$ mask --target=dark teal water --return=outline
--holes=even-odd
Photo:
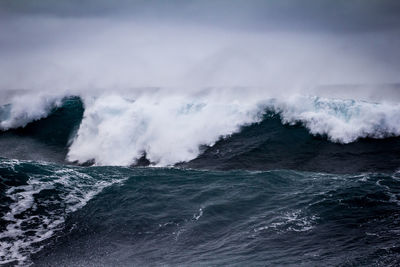
[[[286,265],[299,266],[394,266],[400,264],[400,207],[399,138],[376,140],[364,139],[348,145],[331,144],[323,136],[311,137],[301,125],[287,126],[281,124],[277,115],[267,113],[261,123],[243,128],[241,132],[219,142],[194,160],[172,168],[130,167],[87,167],[68,164],[64,160],[68,143],[82,116],[83,108],[79,98],[67,99],[63,107],[54,111],[49,117],[31,124],[25,128],[1,133],[0,184],[0,260],[2,265],[67,266],[187,266],[197,265],[216,266],[223,265],[244,266]]]
[[[210,171],[157,168],[85,167],[70,167],[32,162],[3,160],[0,170],[2,177],[11,177],[2,184],[2,250],[17,253],[20,260],[31,260],[38,266],[80,266],[207,265],[318,265],[322,262],[326,265],[353,265],[398,264],[400,260],[398,239],[400,235],[399,205],[400,174],[374,174],[340,175],[282,170],[258,172],[244,171]]]

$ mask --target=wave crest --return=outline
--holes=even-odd
[[[311,96],[292,96],[285,99],[281,98],[270,99],[258,98],[253,94],[216,94],[208,93],[196,96],[173,94],[163,94],[155,91],[151,93],[131,94],[107,94],[81,97],[85,108],[83,116],[74,108],[69,108],[67,112],[75,112],[76,116],[65,116],[61,118],[74,118],[72,125],[80,125],[77,133],[70,133],[65,136],[75,135],[69,145],[67,161],[80,163],[93,162],[97,165],[125,165],[138,164],[144,155],[153,166],[167,166],[192,160],[202,153],[202,146],[213,146],[217,141],[240,131],[243,126],[269,119],[264,114],[269,112],[278,115],[283,124],[299,124],[307,128],[310,134],[325,136],[329,141],[346,144],[356,141],[361,138],[381,138],[400,136],[400,105],[395,103],[377,103],[352,100],[334,99]],[[15,99],[8,105],[2,107],[0,111],[0,129],[4,131],[13,128],[23,127],[30,122],[46,117],[63,104],[61,96],[42,95],[36,96],[26,95]],[[46,139],[51,134],[56,135],[72,127],[58,127],[56,132],[54,121],[44,124],[40,124],[34,129],[48,132]],[[258,131],[272,131],[267,126]],[[55,115],[53,119],[61,119]],[[36,129],[44,126],[48,128]],[[84,108],[80,106],[80,112]],[[251,143],[250,139],[245,141]]]
[[[62,100],[63,96],[57,95],[43,95],[23,94],[10,100],[11,103],[0,107],[0,130],[4,130],[3,131],[15,128],[24,127],[29,123],[33,121],[41,119],[46,117],[50,114],[52,110],[62,105]]]
[[[383,138],[400,135],[400,105],[396,104],[373,103],[362,101],[334,99],[330,99],[317,97],[298,97],[283,101],[274,101],[269,108],[280,114],[283,123],[290,124],[302,123],[313,135],[323,135],[327,136],[329,140],[345,144],[353,142],[360,138]]]
[[[197,98],[188,98],[173,96],[159,98],[146,96],[132,100],[116,95],[111,95],[85,101],[86,110],[80,128],[68,154],[68,160],[82,162],[93,160],[99,165],[127,165],[131,164],[145,153],[148,160],[159,167],[193,159],[199,155],[201,145],[212,145],[222,136],[228,135],[239,130],[242,125],[254,122],[260,119],[257,105],[251,104],[242,104],[237,101],[227,102]]]

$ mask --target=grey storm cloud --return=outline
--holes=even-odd
[[[263,85],[272,83],[284,86],[301,85],[356,83],[398,83],[400,66],[400,1],[392,0],[251,0],[247,1],[231,0],[198,1],[188,0],[163,1],[93,0],[1,0],[0,5],[0,59],[0,89],[9,88],[23,89],[32,88],[47,88],[128,87],[178,85],[210,86],[215,85]]]
[[[137,1],[121,0],[112,1],[100,0],[63,0],[59,1],[43,0],[2,0],[0,4],[0,9],[3,16],[22,15],[45,15],[66,17],[105,16],[111,16],[132,17],[138,19],[162,20],[191,23],[213,24],[219,26],[259,29],[279,29],[286,28],[294,30],[364,31],[376,31],[400,27],[400,1],[392,0],[259,0],[242,1],[244,0],[236,0],[195,1],[191,0],[159,1],[152,0],[148,1],[141,0]]]

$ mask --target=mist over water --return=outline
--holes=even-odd
[[[364,5],[337,4],[338,18],[332,20],[329,0],[319,6],[308,0],[301,9],[293,2],[293,9],[289,8],[291,1],[286,4],[254,2],[246,5],[233,1],[231,5],[223,5],[224,1],[214,4],[206,1],[202,4],[195,2],[174,6],[159,3],[131,4],[121,0],[118,10],[110,8],[109,4],[99,3],[99,8],[103,6],[105,11],[101,12],[87,4],[82,6],[82,11],[74,15],[67,12],[62,16],[59,11],[66,7],[58,4],[37,4],[36,8],[21,5],[18,9],[7,1],[3,3],[3,10],[10,10],[1,18],[2,30],[0,41],[2,61],[0,65],[0,86],[2,90],[21,89],[44,91],[69,91],[82,93],[91,90],[115,91],[148,87],[172,87],[180,93],[211,87],[249,86],[263,88],[255,92],[278,92],[287,96],[294,90],[304,91],[322,85],[353,84],[371,85],[397,83],[398,79],[399,56],[398,49],[400,43],[398,21],[384,10],[364,11],[377,6],[374,1]],[[383,29],[381,22],[372,27],[362,21],[384,21],[391,26]],[[64,1],[65,6],[74,6],[72,1]],[[313,23],[304,19],[308,16],[314,19]],[[348,21],[348,29],[341,28]],[[139,12],[147,9],[154,12]],[[360,24],[357,28],[351,27]]]
[[[174,16],[178,11],[168,11],[172,14],[158,17],[154,14],[130,15],[115,11],[60,16],[57,5],[46,8],[40,5],[35,9],[16,8],[9,4],[10,12],[1,19],[4,31],[0,38],[2,62],[0,62],[0,85],[3,103],[11,105],[1,123],[2,130],[24,126],[31,121],[46,117],[65,96],[81,96],[85,106],[84,118],[68,155],[68,160],[80,162],[95,160],[97,164],[129,165],[145,153],[150,161],[162,166],[193,159],[197,156],[201,145],[212,145],[221,137],[237,132],[244,125],[256,122],[272,98],[281,103],[273,107],[278,112],[288,109],[288,103],[295,104],[291,111],[283,112],[285,123],[303,122],[313,134],[328,134],[330,140],[347,143],[366,136],[375,137],[398,135],[397,128],[396,101],[399,97],[398,91],[386,89],[398,81],[397,57],[398,41],[396,28],[366,30],[366,28],[344,30],[340,28],[314,27],[296,16],[288,18],[292,11],[264,20],[255,7],[246,9],[248,14],[244,15],[233,9],[225,14],[222,9],[205,6],[205,10],[213,10],[210,14],[219,15],[210,20],[190,19],[187,15],[189,7],[184,6],[180,16]],[[362,122],[354,129],[353,120],[342,122],[343,116],[320,115],[311,102],[309,108],[299,107],[305,97],[313,96],[390,103],[383,118],[389,118],[384,127],[377,126],[383,115],[373,115],[377,121]],[[283,10],[272,3],[266,10]],[[243,21],[242,26],[234,22],[234,16]],[[330,24],[322,18],[314,23],[322,22]],[[305,11],[299,8],[299,14]]]
[[[95,254],[96,264],[113,266],[187,264],[224,265],[228,264],[273,265],[325,263],[329,265],[395,265],[399,263],[398,228],[400,145],[400,3],[388,0],[216,1],[107,1],[103,0],[23,1],[2,0],[0,4],[0,264],[22,265],[88,265]]]

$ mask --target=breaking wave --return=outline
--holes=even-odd
[[[218,140],[225,139],[242,130],[244,126],[255,125],[269,118],[266,114],[271,114],[279,117],[283,125],[300,125],[308,130],[311,135],[324,138],[334,143],[349,144],[363,138],[383,139],[400,136],[400,105],[393,103],[380,103],[343,99],[326,98],[314,96],[292,96],[284,99],[280,98],[261,99],[253,96],[236,97],[223,95],[203,94],[192,96],[153,93],[140,95],[118,94],[102,94],[95,96],[83,96],[79,98],[68,98],[52,95],[47,95],[18,97],[0,109],[0,127],[3,131],[28,126],[30,122],[42,119],[65,107],[66,99],[75,103],[67,112],[76,113],[72,125],[67,129],[60,130],[53,135],[67,132],[68,144],[67,161],[81,163],[93,162],[97,165],[126,165],[136,164],[143,156],[153,166],[168,166],[195,159],[208,147],[212,147]],[[60,125],[68,124],[66,117],[60,117]],[[46,127],[40,125],[41,132]],[[47,127],[54,127],[54,115],[52,125]],[[262,131],[269,131],[267,127]]]

